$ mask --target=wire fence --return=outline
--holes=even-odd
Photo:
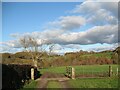
[[[97,69],[98,67],[95,69],[96,68],[92,68],[92,66],[87,67],[87,70],[86,67],[82,66],[81,67],[78,71],[77,67],[75,72],[76,78],[79,77],[77,78],[84,77],[105,77],[118,76],[118,67],[111,68],[113,67],[111,66],[109,66],[105,68],[101,69]]]

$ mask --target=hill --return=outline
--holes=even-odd
[[[41,67],[46,67],[59,66],[74,65],[86,65],[101,64],[99,65],[106,64],[117,64],[118,62],[118,55],[120,48],[120,47],[117,47],[115,50],[111,51],[110,50],[99,52],[95,52],[91,51],[93,52],[82,51],[82,50],[78,52],[65,53],[65,54],[61,56],[62,55],[48,55],[46,52],[42,53],[41,54],[41,58],[38,59],[38,66]],[[18,52],[14,54],[8,53],[2,53],[2,63],[7,64],[11,63],[14,64],[33,64],[31,55],[27,52]]]

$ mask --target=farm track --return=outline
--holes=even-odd
[[[59,83],[62,89],[63,88],[66,90],[68,88],[70,88],[67,82],[67,80],[68,80],[70,79],[66,77],[62,74],[55,73],[47,72],[41,76],[37,81],[38,81],[37,87],[38,89],[36,90],[45,89],[46,90],[47,88],[48,82],[52,81],[56,81],[59,82]]]

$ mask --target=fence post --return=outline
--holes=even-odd
[[[66,77],[68,72],[67,68],[66,66]]]
[[[34,80],[34,68],[31,68],[31,79]]]
[[[113,76],[112,75],[112,66],[109,66],[109,77]]]
[[[118,68],[117,66],[117,71],[116,75],[118,76]]]
[[[72,66],[71,78],[74,79],[75,79],[75,70]]]
[[[71,77],[71,67],[67,68],[69,69],[69,77]]]

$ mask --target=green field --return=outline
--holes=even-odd
[[[56,81],[52,81],[48,82],[47,88],[61,88],[60,84]]]
[[[109,68],[109,65],[81,65],[79,66],[72,66],[76,69],[75,70],[76,75],[83,74],[90,74],[88,73],[92,74],[101,73],[108,72]],[[46,72],[58,73],[65,74],[66,72],[66,66],[62,66],[64,67],[52,67],[48,68],[40,69],[40,73],[42,74]],[[116,72],[116,70],[118,66],[116,65],[111,65],[113,70],[114,75]]]
[[[103,53],[99,53],[89,54],[81,55],[80,57],[84,58],[89,57],[89,58],[93,56],[98,58],[103,57],[107,57],[105,58],[111,59],[112,55],[111,56],[112,52],[105,52]]]
[[[98,78],[80,78],[82,79],[70,80],[69,82],[70,86],[72,86],[74,88],[117,88],[118,86],[118,79],[116,78],[100,78],[102,79]]]
[[[82,79],[77,79],[73,80],[71,79],[67,82],[70,86],[70,88],[117,88],[118,86],[118,79],[116,78],[80,78]],[[52,81],[48,82],[47,88],[62,88],[60,84],[56,81]],[[26,85],[25,86],[23,89],[20,90],[26,90],[26,88],[32,88],[29,90],[36,90],[36,86],[37,88],[36,83],[38,82],[33,82],[33,80],[30,84]]]
[[[118,78],[115,76],[111,77],[97,78],[77,78],[74,80],[70,79],[67,83],[71,88],[117,88],[118,86]],[[93,73],[98,72],[104,72],[108,71],[109,65],[85,65],[83,66],[72,66],[75,68],[76,74],[77,75],[81,74],[83,71],[81,70],[84,70],[84,74],[86,71],[86,73],[90,73],[93,72],[91,73],[95,72]],[[50,72],[54,73],[65,74],[65,71],[66,67],[64,66],[60,67],[53,67],[49,68],[39,69],[41,74],[44,74],[46,72]],[[55,81],[49,81],[46,87],[49,88],[62,88],[59,82]],[[37,82],[36,81],[33,81],[29,84],[24,86],[26,87],[23,88],[35,88],[37,84]],[[119,66],[115,65],[111,65],[113,70],[113,73],[116,73],[116,68]]]

